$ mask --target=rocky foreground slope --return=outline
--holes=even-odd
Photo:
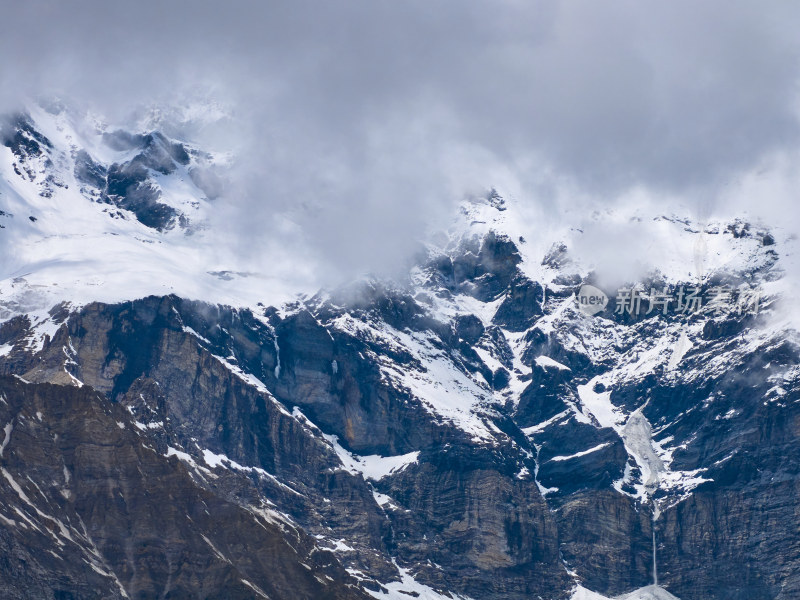
[[[586,283],[601,285],[567,243],[540,254],[515,229],[514,207],[497,194],[464,205],[459,225],[424,250],[404,281],[367,280],[272,307],[248,297],[225,303],[195,287],[191,292],[142,294],[100,269],[93,284],[70,269],[84,252],[101,261],[85,237],[109,240],[110,254],[165,255],[202,242],[201,213],[212,205],[197,166],[209,158],[156,132],[99,134],[96,150],[50,139],[30,116],[18,116],[3,125],[2,222],[19,251],[0,285],[0,469],[0,596],[12,598],[168,597],[577,599],[628,594],[640,598],[783,600],[800,596],[800,537],[797,526],[800,347],[780,305],[782,246],[768,231],[741,222],[698,225],[660,217],[649,225],[695,248],[699,238],[713,259],[702,280],[662,270],[638,282],[645,293],[638,315],[611,289],[607,308],[591,316],[574,300]],[[655,304],[650,289],[676,293],[692,286],[704,304],[681,311],[678,302]],[[248,287],[248,277],[215,271],[203,275],[222,286]],[[66,235],[67,201],[92,229]],[[66,137],[64,115],[39,116]],[[197,200],[179,204],[170,193],[179,184]],[[75,261],[63,261],[59,243]]]

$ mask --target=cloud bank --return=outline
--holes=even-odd
[[[800,147],[798,99],[800,5],[774,1],[647,2],[616,0],[600,3],[477,1],[210,2],[196,1],[113,3],[90,0],[67,3],[37,0],[6,5],[0,27],[0,107],[8,111],[31,97],[56,94],[122,122],[148,105],[170,106],[210,97],[230,112],[230,119],[181,132],[203,145],[233,152],[237,156],[220,214],[219,229],[237,240],[234,250],[259,262],[276,242],[335,276],[400,266],[427,227],[445,222],[462,196],[496,185],[532,208],[542,226],[559,221],[566,207],[606,207],[631,200],[676,205],[700,218],[746,210],[795,224],[793,187],[788,184]]]

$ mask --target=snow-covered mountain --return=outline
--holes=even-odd
[[[156,129],[128,131],[105,123],[100,118],[71,111],[57,105],[33,106],[28,112],[3,117],[0,152],[3,176],[0,180],[0,233],[3,298],[24,298],[27,310],[42,309],[66,298],[76,303],[99,300],[113,302],[146,295],[175,293],[187,297],[254,306],[260,301],[281,301],[292,297],[280,278],[279,264],[266,273],[245,271],[218,242],[217,232],[207,230],[209,218],[223,207],[214,207],[232,157],[202,150],[187,142],[170,139]],[[142,127],[161,122],[153,117],[143,120]]]
[[[698,223],[672,216],[608,213],[591,217],[610,231],[633,219],[646,243],[623,252],[659,258],[646,270],[616,272],[619,289],[586,245],[584,229],[537,229],[520,205],[494,191],[463,204],[450,229],[433,234],[405,279],[389,281],[372,278],[280,302],[287,292],[263,274],[241,271],[214,246],[209,224],[218,199],[219,174],[229,160],[154,130],[130,131],[76,118],[66,110],[35,108],[3,120],[0,165],[0,246],[5,250],[0,294],[0,416],[4,434],[0,456],[0,544],[8,558],[0,587],[5,597],[22,598],[33,584],[43,597],[154,597],[168,594],[282,598],[465,598],[790,599],[800,594],[800,550],[796,530],[799,348],[784,275],[794,243],[779,231],[741,221]],[[606,307],[592,315],[579,302],[586,284],[608,297]]]

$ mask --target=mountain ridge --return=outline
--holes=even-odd
[[[404,282],[370,278],[270,306],[261,283],[241,294],[257,277],[195,261],[184,275],[189,287],[163,293],[187,254],[203,239],[203,227],[151,227],[137,218],[134,199],[107,203],[59,186],[41,196],[57,160],[25,158],[34,175],[12,169],[17,155],[6,145],[1,206],[6,212],[10,195],[50,209],[29,220],[15,207],[13,241],[23,241],[22,264],[0,281],[0,370],[14,390],[24,385],[45,396],[72,396],[76,387],[96,395],[99,406],[128,413],[119,423],[97,419],[184,475],[177,499],[208,494],[216,503],[285,524],[282,543],[298,534],[309,553],[330,553],[331,579],[314,578],[334,594],[396,598],[408,596],[514,599],[535,596],[556,600],[581,593],[667,595],[652,584],[654,534],[660,584],[683,600],[718,598],[785,600],[800,586],[792,523],[796,441],[800,343],[782,311],[784,239],[743,221],[705,225],[659,216],[647,221],[654,241],[676,238],[676,254],[638,280],[646,305],[649,290],[693,285],[704,295],[723,285],[764,294],[753,315],[731,303],[693,311],[617,312],[622,300],[609,288],[607,310],[590,317],[575,300],[583,285],[603,286],[601,269],[580,253],[581,244],[531,239],[518,205],[495,191],[464,203],[454,228],[433,237]],[[67,197],[78,203],[118,248],[73,247],[57,218]],[[18,493],[12,479],[29,499],[50,483],[13,476],[0,484],[4,519],[42,525],[43,516]],[[254,566],[185,530],[160,551],[171,557],[177,546],[227,562],[267,580],[275,564]],[[117,279],[101,269],[93,285],[70,279],[86,251],[107,266],[130,250]],[[2,460],[32,451],[17,435],[31,416],[8,415]],[[152,133],[150,142],[134,137],[128,163],[154,144],[156,157],[172,160],[175,141]],[[111,569],[126,592],[141,589],[137,561],[121,556]],[[127,281],[133,261],[144,265],[153,245],[157,257],[178,254],[137,281]],[[175,573],[148,567],[150,590],[170,591]],[[41,239],[51,253],[76,253],[52,269],[45,255],[31,253]],[[149,501],[123,490],[120,503],[140,513]],[[171,493],[170,483],[155,478],[152,493]],[[117,220],[104,212],[111,205],[126,216]],[[27,128],[23,139],[47,146]],[[226,577],[213,585],[245,585]],[[109,536],[105,559],[119,539]]]

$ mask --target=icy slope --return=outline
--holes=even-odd
[[[662,588],[657,586],[649,586],[618,597],[613,600],[680,600]],[[612,600],[607,597],[578,586],[569,600]]]
[[[184,296],[253,307],[259,301],[280,302],[303,290],[285,288],[285,281],[299,281],[289,271],[283,272],[280,260],[266,262],[269,272],[256,272],[230,256],[206,223],[215,205],[212,179],[216,169],[224,168],[229,158],[210,154],[181,141],[168,139],[157,131],[130,132],[60,109],[55,114],[33,105],[28,114],[8,115],[0,121],[0,201],[0,315],[48,308],[64,299],[78,305],[95,300],[112,302],[154,294],[175,293]]]
[[[675,596],[657,586],[648,586],[616,598],[615,600],[680,600]],[[612,600],[607,597],[596,593],[579,586],[573,593],[570,600]]]

